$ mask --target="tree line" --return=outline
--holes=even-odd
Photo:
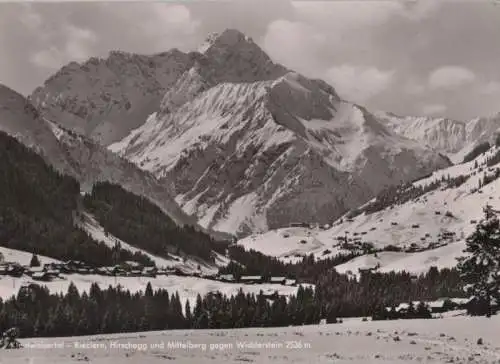
[[[286,326],[318,323],[320,319],[319,310],[314,305],[314,294],[311,288],[299,288],[297,294],[288,300],[284,297],[278,297],[270,302],[264,294],[245,294],[240,290],[236,295],[228,297],[219,293],[211,293],[202,298],[199,294],[194,302],[186,300],[183,306],[178,293],[171,293],[163,289],[153,290],[149,283],[144,292],[132,293],[119,287],[111,287],[101,290],[97,284],[93,284],[88,292],[80,293],[72,283],[65,294],[51,294],[47,288],[34,285],[21,289],[17,295],[3,302],[0,299],[0,330],[5,330],[10,327],[18,327],[21,337],[40,337],[73,336],[125,332],[177,329],[191,329]]]

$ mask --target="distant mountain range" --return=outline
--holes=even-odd
[[[243,235],[275,229],[295,222],[330,223],[349,211],[365,203],[387,187],[413,181],[440,169],[448,168],[480,142],[491,139],[500,125],[500,118],[479,118],[466,123],[449,119],[401,117],[385,112],[373,112],[361,106],[343,100],[330,85],[321,80],[307,78],[274,62],[253,40],[236,30],[230,29],[213,35],[196,51],[184,53],[176,49],[151,56],[112,51],[106,59],[92,58],[83,63],[70,63],[51,77],[29,97],[29,102],[5,88],[0,95],[0,105],[16,97],[18,101],[0,109],[0,127],[41,151],[50,163],[78,178],[87,189],[94,181],[105,180],[119,184],[134,193],[146,196],[179,223],[196,223],[211,231]]]

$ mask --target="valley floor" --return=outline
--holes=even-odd
[[[125,334],[115,334],[87,337],[36,339],[22,339],[23,349],[1,351],[0,364],[67,364],[79,362],[86,362],[98,364],[125,363],[135,364],[144,363],[236,363],[355,363],[500,363],[500,337],[498,329],[500,325],[500,316],[489,318],[475,318],[459,316],[432,320],[408,320],[363,322],[359,319],[346,320],[341,324],[261,329],[173,331]],[[477,343],[481,337],[483,344]]]

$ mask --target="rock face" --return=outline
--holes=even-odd
[[[88,192],[96,181],[107,181],[118,184],[133,193],[147,197],[155,203],[175,221],[180,225],[187,224],[196,225],[196,220],[185,213],[174,200],[165,184],[158,181],[154,176],[115,154],[86,137],[65,129],[58,125],[43,118],[33,105],[21,95],[4,86],[0,86],[0,130],[14,136],[24,144],[36,150],[50,164],[61,172],[75,177],[81,184],[83,190]],[[213,235],[220,238],[227,236],[219,234]]]
[[[362,107],[341,100],[332,87],[321,80],[308,79],[273,62],[252,40],[235,30],[228,30],[209,39],[192,65],[165,94],[159,110],[148,118],[146,122],[110,148],[155,175],[164,183],[169,185],[184,211],[197,217],[201,225],[215,230],[245,234],[286,225],[292,222],[330,222],[347,210],[364,202],[386,186],[414,179],[450,164],[447,158],[438,153],[394,132],[377,117]]]
[[[186,54],[175,49],[168,52],[148,56],[112,51],[106,59],[92,58],[82,64],[74,62],[67,65],[46,81],[43,87],[37,88],[31,96],[31,101],[45,118],[60,122],[64,127],[90,137],[104,146],[123,138],[133,129],[141,125],[150,113],[156,111],[164,94],[194,62],[196,54]]]

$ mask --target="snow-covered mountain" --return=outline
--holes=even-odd
[[[327,222],[366,201],[386,186],[415,179],[450,164],[447,158],[432,150],[393,132],[363,107],[343,101],[331,86],[320,80],[309,79],[273,62],[252,40],[236,30],[227,30],[218,35],[211,36],[194,63],[165,94],[159,110],[148,118],[146,122],[110,148],[156,176],[171,187],[177,201],[187,213],[197,217],[201,225],[220,231],[246,233],[282,226],[294,221],[312,221]]]
[[[500,113],[489,117],[481,117],[466,121],[461,121],[444,118],[420,117],[403,117],[385,112],[379,112],[375,114],[381,120],[392,130],[399,134],[411,139],[421,142],[447,155],[455,162],[461,162],[464,156],[480,143],[487,142],[491,142],[500,132]]]
[[[118,184],[130,192],[146,197],[155,203],[176,222],[181,225],[187,224],[196,225],[196,220],[189,216],[179,207],[170,194],[168,188],[149,173],[140,169],[135,165],[111,152],[104,147],[83,136],[65,129],[59,125],[44,118],[28,100],[21,95],[6,87],[0,85],[0,130],[14,136],[24,144],[36,150],[45,160],[59,171],[74,177],[79,181],[85,191],[89,191],[93,183],[97,181],[107,181]],[[218,233],[215,233],[215,237],[225,237]]]
[[[156,111],[164,94],[193,63],[195,58],[195,54],[186,54],[176,49],[168,52],[147,56],[115,51],[110,52],[108,58],[92,58],[81,64],[73,62],[64,67],[46,81],[43,86],[36,89],[31,96],[32,102],[44,116],[51,120],[57,120],[65,127],[90,137],[104,145],[120,140],[132,130],[142,124],[150,113]]]
[[[398,187],[381,194],[367,203],[323,227],[289,227],[249,236],[237,242],[247,249],[253,249],[268,255],[275,256],[287,261],[292,261],[312,253],[320,260],[337,254],[360,249],[364,243],[372,245],[379,252],[365,254],[337,267],[341,272],[378,267],[378,271],[404,270],[416,272],[424,272],[432,266],[449,267],[456,265],[455,257],[462,256],[466,237],[470,235],[483,217],[483,209],[487,203],[496,210],[500,210],[500,146],[493,146],[490,150],[478,156],[472,161],[455,165],[435,172],[425,178],[403,186]]]

